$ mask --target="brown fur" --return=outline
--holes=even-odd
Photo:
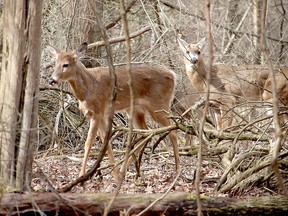
[[[279,70],[275,70],[274,74],[275,74],[276,88],[277,104],[278,102],[279,111],[287,111],[288,101],[288,68],[281,67],[277,69]],[[265,101],[271,103],[273,102],[272,87],[272,78],[270,74],[264,86],[263,99]],[[288,114],[284,114],[280,116],[279,117],[279,121],[280,125],[283,125],[288,119]]]
[[[232,113],[228,110],[236,104],[243,103],[249,101],[262,101],[262,94],[265,82],[268,77],[269,72],[266,67],[249,65],[237,66],[217,65],[213,65],[211,70],[210,95],[211,104],[216,108],[215,113],[217,128],[223,130],[222,119],[224,115],[228,116],[229,120],[225,126],[230,126],[232,122]],[[186,69],[186,72],[193,86],[204,96],[206,90],[208,69],[201,54],[206,41],[203,39],[196,44],[189,44],[182,39],[178,38],[179,45],[185,56],[184,61]]]
[[[90,150],[94,139],[98,130],[103,143],[107,128],[106,116],[108,113],[108,108],[111,91],[111,80],[108,67],[98,67],[90,69],[86,69],[78,59],[79,54],[87,49],[87,44],[83,44],[76,51],[69,53],[62,52],[50,46],[51,51],[56,57],[56,63],[55,70],[49,82],[51,84],[60,83],[64,81],[68,81],[76,98],[79,100],[79,108],[90,120],[90,126],[85,146],[84,160],[81,168],[80,175],[84,174]],[[134,127],[144,129],[148,128],[145,121],[145,116],[148,112],[152,118],[162,126],[169,126],[171,122],[167,118],[173,96],[176,83],[175,72],[162,67],[142,66],[144,67],[132,67],[132,80],[134,88]],[[130,97],[128,81],[128,74],[125,66],[115,68],[117,80],[116,86],[117,90],[117,94],[114,108],[115,112],[122,111],[129,111],[130,107]],[[179,169],[179,156],[177,142],[177,137],[175,131],[171,131],[169,135],[173,146],[176,168]],[[110,144],[108,148],[108,153],[111,163],[115,162]]]

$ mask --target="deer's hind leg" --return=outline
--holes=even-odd
[[[163,109],[159,109],[149,110],[149,112],[154,121],[155,121],[161,126],[169,126],[171,125],[170,120],[166,117],[168,117],[168,114],[166,113],[167,107],[165,110],[165,108]],[[171,142],[173,146],[173,149],[175,161],[176,170],[178,171],[180,168],[180,162],[178,146],[177,140],[177,136],[176,131],[172,131],[169,133],[169,137]]]
[[[231,106],[230,107],[226,105],[222,105],[217,103],[213,103],[211,108],[210,111],[213,116],[214,114],[214,119],[216,127],[217,130],[222,131],[226,129],[232,125],[233,117],[232,111],[230,110]]]
[[[144,110],[139,107],[134,107],[133,120],[133,127],[137,129],[148,129],[148,127],[146,123],[145,114],[145,110]],[[141,156],[140,154],[145,147],[143,147],[136,151],[134,155],[137,157],[138,157],[138,165],[137,163],[136,168],[140,173],[140,168]],[[133,157],[131,156],[128,161],[127,164],[127,166],[128,168],[133,160]],[[144,139],[142,139],[137,142],[139,143]],[[129,113],[129,110],[127,110],[127,113]],[[136,145],[135,147],[137,147]]]
[[[215,108],[214,106],[212,111],[211,111],[214,115],[215,122],[216,128],[218,131],[222,131],[223,129],[223,113],[219,107]]]

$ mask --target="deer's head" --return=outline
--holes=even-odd
[[[178,39],[178,42],[179,46],[183,53],[185,58],[189,63],[191,67],[197,66],[198,63],[201,56],[202,51],[206,43],[206,38],[204,38],[197,43],[195,44],[190,44],[188,43],[179,36],[177,39]]]
[[[53,55],[54,55],[55,61],[55,68],[53,73],[51,77],[48,81],[49,85],[54,86],[52,85],[58,84],[62,83],[61,82],[70,80],[76,77],[76,66],[79,62],[79,57],[85,53],[87,49],[87,43],[84,43],[79,46],[79,48],[69,53],[63,52],[62,52],[58,49],[50,45],[47,46],[48,51]]]

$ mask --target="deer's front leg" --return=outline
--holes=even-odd
[[[87,138],[85,144],[85,148],[84,157],[81,169],[79,176],[82,176],[85,172],[88,159],[91,148],[94,140],[97,134],[98,124],[99,123],[97,119],[91,118],[90,121],[90,125]]]

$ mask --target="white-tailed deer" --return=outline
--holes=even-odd
[[[68,53],[61,51],[51,46],[48,46],[49,51],[56,57],[55,68],[54,72],[49,80],[49,85],[59,84],[64,81],[68,81],[76,98],[79,100],[79,108],[90,120],[90,125],[88,135],[85,144],[85,151],[80,176],[84,174],[90,150],[98,131],[103,143],[107,128],[107,124],[106,119],[111,91],[111,78],[107,67],[86,68],[79,60],[79,56],[84,54],[87,49],[87,43],[83,43],[77,50]],[[170,104],[173,98],[176,81],[175,73],[162,67],[142,66],[144,67],[132,67],[132,80],[134,88],[134,110],[133,123],[135,128],[144,129],[148,129],[145,119],[145,116],[148,112],[154,120],[162,126],[170,126],[170,121],[167,117],[170,110]],[[121,67],[116,67],[115,71],[117,79],[116,86],[117,92],[114,111],[127,111],[129,114],[130,104],[130,96],[128,82],[128,73],[125,66]],[[180,166],[176,132],[172,130],[169,134],[171,142],[173,146],[176,169],[178,170]],[[115,163],[112,149],[109,143],[107,152],[111,163]]]
[[[210,98],[212,106],[215,110],[215,114],[217,129],[223,129],[223,128],[231,125],[232,121],[232,116],[230,110],[235,104],[250,101],[261,101],[262,97],[261,96],[265,82],[268,76],[269,72],[267,69],[263,69],[259,66],[237,66],[213,65],[211,71],[210,94]],[[205,38],[194,44],[189,44],[179,36],[178,39],[179,48],[184,52],[184,62],[187,74],[192,84],[200,94],[204,94],[206,89],[208,68],[205,64],[202,54],[202,51],[206,43],[206,39]],[[223,126],[222,119],[225,114],[229,118],[225,126]]]
[[[274,70],[276,85],[276,92],[277,100],[279,111],[286,111],[287,113],[288,99],[288,68],[280,67],[277,68],[279,69],[275,70]],[[262,95],[264,101],[271,103],[273,102],[272,87],[272,80],[271,73],[265,83],[264,90]],[[284,125],[288,119],[288,113],[278,116],[280,125]]]

